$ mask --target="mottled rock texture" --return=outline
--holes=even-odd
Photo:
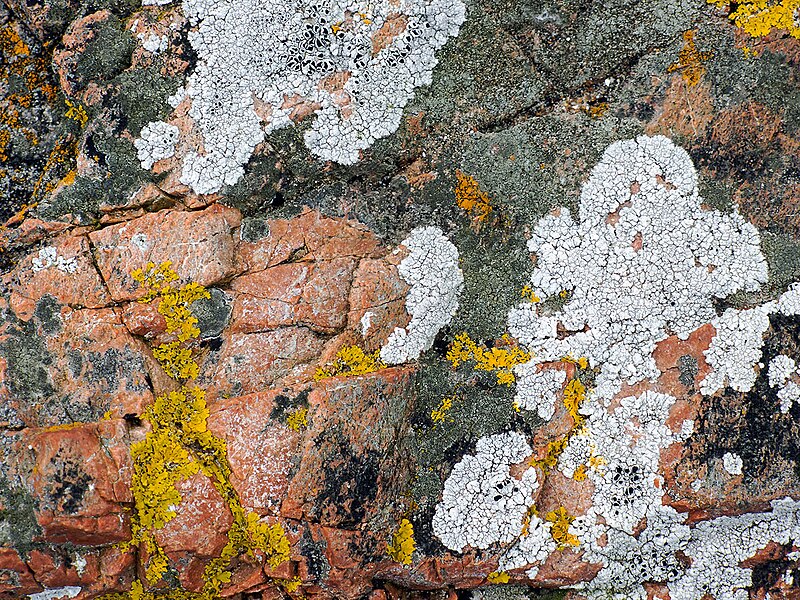
[[[272,569],[259,554],[235,556],[221,595],[232,598],[461,599],[563,598],[564,594],[686,600],[667,575],[601,590],[581,589],[604,569],[569,519],[591,513],[596,489],[591,475],[566,475],[554,462],[586,418],[558,392],[551,420],[514,404],[517,371],[508,356],[530,350],[506,335],[508,310],[530,298],[535,259],[525,245],[541,218],[559,208],[579,214],[582,186],[610,143],[644,134],[668,136],[696,166],[702,210],[736,211],[757,228],[769,279],[757,289],[712,299],[716,314],[765,306],[800,278],[800,40],[784,28],[755,39],[727,17],[741,5],[691,0],[546,2],[469,0],[461,29],[439,49],[431,83],[417,86],[395,131],[368,146],[351,166],[319,160],[303,143],[318,107],[303,97],[285,96],[294,127],[267,131],[236,182],[202,196],[180,181],[183,158],[204,144],[182,87],[198,65],[193,22],[182,3],[127,0],[5,0],[0,12],[0,236],[0,598],[24,598],[201,597],[205,566],[224,550],[233,519],[221,492],[200,471],[178,483],[177,515],[155,534],[170,563],[160,582],[146,582],[147,550],[124,547],[132,533],[132,447],[152,430],[143,414],[158,396],[177,389],[152,350],[173,339],[157,303],[145,304],[133,270],[168,261],[182,283],[199,283],[210,295],[190,305],[200,331],[192,348],[199,372],[192,382],[206,391],[208,431],[226,444],[231,482],[245,511],[285,528],[290,559]],[[718,331],[708,322],[683,339],[669,331],[651,353],[660,376],[623,385],[606,407],[611,414],[625,398],[656,392],[674,398],[663,424],[676,438],[656,450],[661,507],[684,515],[680,528],[771,510],[771,501],[800,497],[800,402],[782,404],[766,368],[778,354],[800,360],[800,315],[772,311],[751,390],[702,394],[700,385],[714,368],[705,355]],[[505,466],[511,487],[531,468],[538,478],[519,538],[540,521],[555,548],[536,566],[498,572],[513,543],[449,551],[431,525],[453,466],[475,456],[477,440],[510,431],[522,433],[533,452],[521,462]],[[413,286],[401,273],[411,230],[436,225],[457,248],[464,281],[456,312],[420,359],[404,364],[319,376],[354,345],[373,359],[396,329],[410,326],[406,301]],[[800,599],[800,538],[765,543],[730,569],[750,577],[715,599]],[[175,151],[144,171],[135,144],[148,124],[162,120],[179,130]],[[566,355],[543,365],[592,390],[601,368]],[[456,368],[446,354],[459,333],[466,331],[481,351]],[[372,39],[375,55],[390,46],[407,25],[395,16]],[[319,84],[346,104],[357,98],[340,72]],[[396,535],[404,519],[414,527],[414,551],[405,561]],[[571,298],[567,290],[540,298],[543,314],[557,314]],[[330,36],[370,17],[349,9]],[[632,549],[657,517],[651,513],[634,527]],[[645,436],[636,417],[624,429],[636,440]],[[679,552],[674,562],[683,574],[693,558]],[[723,587],[733,578],[721,570],[709,577]],[[266,120],[259,98],[247,98],[259,119]],[[630,555],[630,572],[646,560]],[[631,253],[649,240],[632,239]]]

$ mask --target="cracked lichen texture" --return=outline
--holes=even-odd
[[[705,355],[712,370],[700,387],[712,393],[726,384],[744,392],[752,387],[770,314],[800,315],[800,284],[795,284],[776,300],[745,310],[729,309],[718,316],[712,301],[738,290],[758,290],[768,277],[757,230],[735,212],[728,214],[702,208],[695,171],[687,154],[664,137],[644,137],[611,144],[583,189],[577,222],[563,209],[538,221],[528,247],[538,257],[530,286],[538,298],[566,297],[566,304],[554,309],[546,302],[520,305],[509,312],[509,329],[534,356],[530,362],[516,367],[518,402],[550,419],[564,377],[538,364],[575,356],[586,357],[598,375],[595,386],[577,408],[581,421],[557,459],[556,467],[564,476],[591,482],[592,505],[569,524],[568,533],[583,553],[583,560],[602,565],[595,579],[578,587],[591,598],[623,597],[638,600],[649,597],[643,583],[658,582],[668,586],[672,600],[699,600],[709,593],[717,600],[744,600],[753,572],[740,564],[772,541],[782,544],[796,543],[800,535],[800,503],[790,499],[774,501],[772,512],[718,518],[691,526],[683,513],[663,504],[665,481],[658,469],[663,449],[686,440],[693,433],[693,420],[667,426],[676,397],[650,390],[611,401],[625,381],[630,384],[657,379],[660,374],[652,355],[657,343],[673,334],[684,340],[699,327],[711,323],[716,333]],[[518,488],[532,476],[525,472],[521,480],[510,476],[509,463],[522,458],[529,446],[521,433],[507,433],[478,440],[478,454],[462,459],[445,483],[445,492],[433,518],[434,532],[450,550],[462,551],[467,544],[484,550],[493,543],[517,542],[499,558],[500,569],[514,569],[542,562],[555,548],[551,523],[543,523],[532,509],[532,491],[527,490],[529,507],[507,500],[501,490]],[[790,385],[797,365],[787,356],[770,366],[771,386]],[[742,474],[741,458],[730,453],[721,466],[731,476]],[[519,448],[518,455],[507,458],[497,439]],[[527,574],[536,576],[536,565]]]
[[[566,290],[569,299],[559,312],[549,313],[538,304],[523,304],[509,312],[508,323],[511,333],[530,349],[536,362],[552,361],[568,355],[587,357],[591,366],[600,368],[596,393],[610,398],[624,381],[632,384],[661,375],[652,356],[656,344],[673,333],[683,340],[694,330],[717,317],[712,301],[740,290],[755,291],[767,278],[767,265],[761,252],[758,231],[736,212],[729,214],[703,209],[697,186],[697,174],[687,153],[663,136],[635,138],[610,145],[582,189],[577,221],[563,208],[539,221],[527,246],[538,259],[530,284],[536,296],[547,298]],[[567,335],[556,332],[561,327]]]
[[[380,352],[380,357],[386,364],[398,364],[417,359],[421,353],[431,348],[439,330],[449,323],[459,306],[458,299],[464,283],[463,274],[459,266],[459,252],[439,228],[429,226],[414,229],[401,245],[408,250],[408,255],[402,260],[398,268],[400,275],[410,287],[405,303],[407,312],[412,316],[406,328],[395,328]]]
[[[787,498],[772,501],[772,512],[750,513],[732,517],[724,516],[689,527],[685,522],[687,515],[667,506],[656,506],[648,513],[647,526],[637,537],[604,524],[588,523],[588,517],[577,518],[570,530],[581,539],[585,560],[602,564],[603,568],[593,580],[583,586],[583,592],[591,599],[609,598],[609,592],[619,594],[631,600],[643,600],[649,596],[642,584],[646,582],[658,582],[666,584],[673,600],[700,600],[710,594],[716,600],[746,600],[749,596],[746,588],[752,586],[752,569],[740,565],[772,542],[795,545],[800,537],[800,502]],[[687,566],[686,557],[692,563]]]
[[[210,193],[237,182],[256,146],[265,139],[265,133],[292,125],[304,111],[317,114],[304,139],[309,150],[319,158],[345,164],[357,163],[360,152],[398,129],[404,107],[419,86],[428,85],[437,61],[435,52],[457,33],[465,18],[465,4],[460,0],[381,0],[374,2],[323,0],[303,0],[291,3],[255,0],[183,0],[183,10],[194,28],[188,38],[199,59],[195,72],[187,79],[186,94],[191,100],[190,115],[202,135],[202,147],[186,153],[181,180],[198,194]]]

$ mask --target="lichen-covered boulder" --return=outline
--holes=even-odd
[[[0,598],[141,600],[172,599],[517,600],[538,598],[732,600],[800,597],[800,185],[800,33],[796,0],[495,3],[479,0],[276,1],[184,0],[11,0],[0,8],[0,440]]]

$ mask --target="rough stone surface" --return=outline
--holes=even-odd
[[[753,39],[739,13],[754,3],[696,0],[511,2],[415,0],[396,2],[232,2],[217,0],[8,0],[0,6],[0,336],[0,598],[134,598],[137,581],[149,597],[188,598],[203,588],[205,567],[224,549],[233,520],[227,501],[201,471],[177,483],[176,517],[154,533],[169,562],[161,582],[146,582],[147,549],[121,547],[133,534],[133,449],[153,430],[145,412],[157,397],[178,389],[153,352],[175,338],[166,319],[131,276],[137,268],[169,261],[181,284],[196,282],[210,294],[189,306],[199,332],[191,347],[207,404],[207,429],[225,445],[231,482],[244,511],[285,529],[290,558],[272,569],[259,552],[234,557],[221,597],[243,600],[468,600],[602,599],[657,600],[800,599],[800,124],[800,34],[795,0],[768,0],[761,15],[778,26]],[[474,344],[459,359],[452,343],[464,332]],[[413,552],[399,533],[413,527]]]

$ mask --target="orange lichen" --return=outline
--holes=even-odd
[[[491,200],[487,194],[481,190],[477,181],[471,176],[460,171],[456,171],[457,184],[455,190],[455,196],[457,205],[469,215],[478,223],[486,221],[493,209]]]
[[[683,33],[684,44],[678,55],[678,61],[668,67],[667,72],[671,73],[679,70],[685,83],[690,86],[697,85],[705,72],[705,68],[703,63],[707,61],[712,57],[713,53],[709,51],[700,52],[697,48],[694,40],[696,31],[694,30],[689,30]]]

